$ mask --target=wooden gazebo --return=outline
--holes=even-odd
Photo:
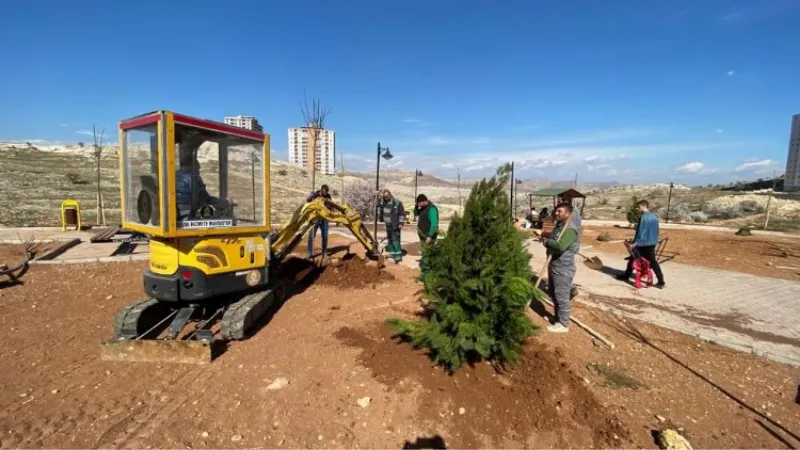
[[[554,188],[546,188],[530,193],[531,196],[544,197],[552,197],[553,201],[553,209],[555,209],[557,198],[560,197],[572,203],[573,200],[578,198],[583,199],[580,210],[582,217],[586,196],[574,189]]]
[[[582,199],[580,210],[580,216],[583,217],[583,211],[585,204],[585,195],[574,189],[570,188],[544,188],[529,194],[532,198],[533,196],[542,197],[552,197],[553,205],[553,211],[557,205],[557,198],[561,198],[573,204],[574,199]],[[554,225],[552,214],[543,222],[543,230],[551,230]]]

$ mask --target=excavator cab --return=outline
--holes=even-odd
[[[158,238],[172,238],[257,233],[269,234],[269,135],[210,121],[159,110],[120,122],[120,156],[122,211],[123,227]]]

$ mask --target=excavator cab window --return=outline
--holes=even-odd
[[[158,128],[156,122],[125,131],[123,141],[122,153],[123,175],[123,199],[124,203],[123,218],[126,222],[149,227],[160,228],[162,224],[159,206],[159,185],[158,178],[159,162]]]
[[[216,228],[264,225],[263,196],[264,176],[262,168],[260,144],[241,137],[228,135],[222,132],[196,128],[181,124],[175,124],[175,190],[177,224],[179,229],[196,228]]]

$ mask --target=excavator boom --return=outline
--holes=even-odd
[[[271,235],[271,249],[273,257],[273,263],[279,263],[293,250],[316,220],[325,220],[343,225],[349,229],[357,239],[365,248],[368,256],[379,257],[376,253],[377,246],[375,239],[366,228],[359,213],[345,204],[340,204],[324,198],[318,198],[312,201],[307,202],[295,210],[291,218],[278,230]]]

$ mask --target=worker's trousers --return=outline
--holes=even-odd
[[[548,269],[548,293],[553,302],[556,321],[566,327],[570,325],[571,299],[571,291],[576,270],[574,264],[570,265],[551,265]]]
[[[322,248],[322,254],[323,258],[327,256],[328,232],[328,225],[329,225],[327,220],[319,220],[313,225],[312,225],[309,232],[307,248],[307,254],[309,257],[313,256],[314,243],[315,239],[316,231],[319,228],[321,232]]]
[[[400,262],[402,259],[401,232],[400,228],[391,224],[387,224],[386,228],[387,236],[387,244],[386,251],[389,257],[391,257],[396,262]]]

